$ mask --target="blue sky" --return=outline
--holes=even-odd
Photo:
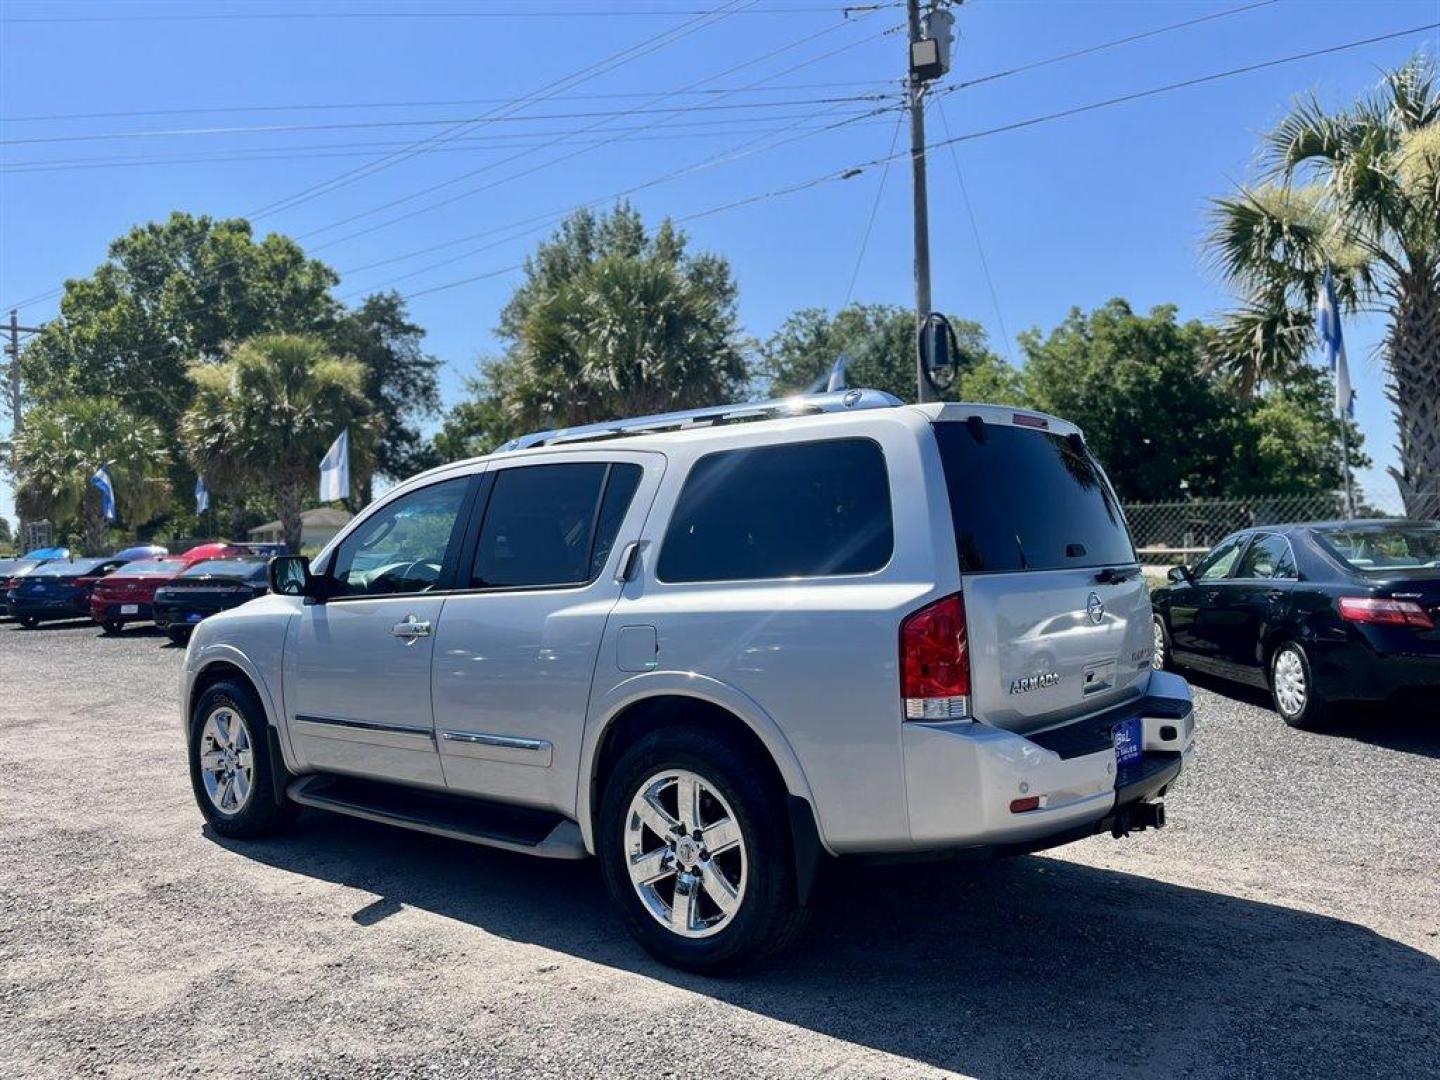
[[[858,255],[885,168],[746,202],[888,154],[898,114],[863,115],[889,102],[856,99],[894,91],[905,63],[900,8],[842,15],[839,0],[262,0],[243,4],[145,0],[8,0],[1,6],[0,305],[7,309],[92,270],[115,235],[176,209],[219,216],[243,215],[307,192],[256,219],[256,230],[288,232],[343,273],[342,297],[390,285],[408,294],[431,351],[444,359],[447,403],[480,357],[493,350],[495,317],[519,278],[512,268],[542,235],[550,214],[644,184],[631,198],[649,220],[684,217],[693,245],[732,260],[746,332],[763,337],[799,306],[841,307],[851,289],[855,300],[912,303],[908,163],[891,166],[863,260]],[[1434,30],[961,142],[955,149],[980,237],[978,250],[949,149],[930,155],[935,305],[984,323],[996,347],[1018,357],[1013,335],[1121,295],[1139,309],[1174,302],[1184,318],[1214,316],[1228,299],[1201,255],[1207,199],[1251,175],[1257,138],[1302,90],[1340,106],[1418,48],[1440,49]],[[964,136],[1118,95],[1439,21],[1437,0],[1279,0],[1223,17],[953,91],[930,117],[931,139]],[[1248,6],[1246,0],[974,0],[960,8],[952,85],[1186,20]],[[1377,467],[1360,478],[1370,497],[1394,507],[1394,486],[1379,468],[1393,460],[1394,431],[1375,348],[1382,326],[1372,319],[1346,325],[1360,424]],[[22,305],[21,321],[33,324],[55,314],[54,298]],[[571,77],[627,49],[631,58],[577,80]],[[0,483],[0,513],[13,518],[11,491]],[[456,131],[448,123],[489,114],[490,120]],[[555,96],[506,106],[550,87]],[[354,169],[347,183],[308,191]],[[689,13],[739,7],[726,17]]]

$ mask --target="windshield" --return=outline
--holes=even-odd
[[[1122,512],[1099,465],[1075,436],[977,421],[935,423],[934,427],[945,473],[961,571],[966,573],[1083,568],[1133,563],[1136,558]]]
[[[1336,527],[1315,530],[1317,536],[1327,549],[1351,568],[1361,573],[1380,574],[1399,569],[1440,568],[1440,524],[1398,522],[1393,525],[1357,527]]]
[[[208,575],[213,575],[247,579],[263,574],[267,565],[266,561],[249,559],[225,559],[223,560],[209,560],[196,564],[185,570],[183,576],[187,578]]]
[[[121,568],[116,574],[128,577],[159,576],[174,576],[185,570],[186,564],[179,560],[156,560],[130,563]]]

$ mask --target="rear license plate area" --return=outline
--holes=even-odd
[[[1112,730],[1112,735],[1116,756],[1117,770],[1122,772],[1139,766],[1143,755],[1143,723],[1140,717],[1134,717],[1116,724]]]

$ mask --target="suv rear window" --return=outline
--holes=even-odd
[[[976,421],[936,423],[934,429],[944,468],[961,571],[965,573],[1053,570],[1133,563],[1136,557],[1121,510],[1098,464],[1078,440],[1045,431]]]
[[[888,475],[881,447],[870,439],[835,439],[716,452],[702,458],[691,468],[667,528],[656,576],[667,582],[731,581],[858,574],[877,571],[889,561],[893,548],[893,528]]]

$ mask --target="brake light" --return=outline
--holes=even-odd
[[[955,593],[906,616],[900,627],[900,653],[901,683],[905,719],[910,720],[969,719],[970,676],[965,615],[962,595]]]
[[[1341,597],[1338,602],[1341,616],[1350,622],[1384,625],[1408,626],[1420,629],[1435,629],[1435,622],[1431,615],[1419,604],[1411,601],[1366,597]]]

